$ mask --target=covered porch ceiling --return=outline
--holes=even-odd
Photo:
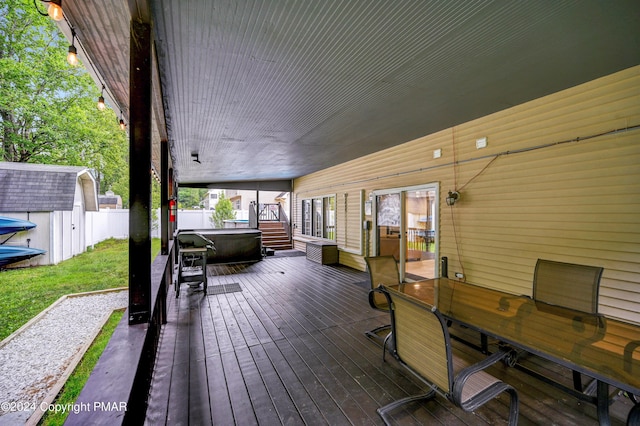
[[[414,0],[375,1],[259,0],[62,0],[66,21],[60,25],[71,40],[70,25],[75,30],[81,58],[100,86],[105,84],[107,102],[129,120],[129,28],[131,18],[152,22],[155,40],[153,93],[154,121],[153,165],[160,170],[160,140],[168,140],[176,178],[181,186],[251,185],[257,182],[288,180],[377,151],[640,64],[640,2],[633,0],[524,1],[436,1]],[[193,161],[192,154],[198,154],[199,163]]]

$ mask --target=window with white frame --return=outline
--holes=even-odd
[[[311,216],[311,199],[303,199],[302,202],[302,234],[307,235],[312,235]]]
[[[336,199],[335,195],[316,197],[302,200],[302,234],[325,239],[336,240],[336,235],[335,227],[336,219]]]

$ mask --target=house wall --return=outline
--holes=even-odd
[[[337,194],[337,239],[340,250],[340,263],[364,270],[364,243],[359,250],[344,250],[362,226],[361,219],[354,211],[358,206],[344,207],[344,200],[352,201],[363,190],[365,201],[373,190],[432,183],[439,184],[439,255],[449,257],[449,275],[462,271],[469,282],[518,294],[531,295],[534,266],[538,258],[605,267],[600,290],[600,312],[640,324],[640,129],[629,129],[640,125],[640,67],[633,68],[414,140],[295,180],[294,185],[294,237],[301,237],[301,200],[315,195]],[[444,203],[447,192],[455,189],[461,192],[461,200],[451,208]],[[488,147],[477,150],[475,139],[488,137]],[[432,158],[435,149],[442,149],[442,158]],[[303,241],[297,241],[296,248],[304,249]],[[601,135],[616,129],[628,130]]]

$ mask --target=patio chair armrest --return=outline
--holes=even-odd
[[[380,306],[375,302],[375,293],[380,293],[384,295],[387,301],[388,306],[390,306],[391,302],[389,296],[386,291],[385,292],[382,283],[375,288],[371,290],[369,290],[368,295],[368,299],[369,303],[372,308],[377,310],[381,310]]]
[[[633,354],[636,349],[640,347],[640,340],[635,340],[637,341],[632,341],[627,344],[624,349],[624,371],[631,373],[632,367]]]
[[[463,390],[468,379],[474,374],[479,372],[503,359],[507,356],[507,352],[499,351],[475,364],[461,370],[454,380],[452,395],[456,404],[460,406],[466,411],[472,411],[494,398],[499,394],[503,392],[507,392],[510,398],[509,409],[509,425],[513,426],[517,425],[519,412],[519,400],[517,392],[512,386],[486,373],[491,379],[482,390],[479,390],[463,402]]]
[[[369,290],[368,294],[368,298],[369,304],[372,308],[377,309],[377,308],[374,301],[375,296],[375,292],[381,292],[377,288]]]
[[[456,376],[454,380],[454,385],[452,391],[454,397],[457,401],[461,400],[463,389],[467,380],[474,374],[485,369],[490,366],[504,359],[509,354],[507,352],[500,350],[476,363],[461,370]]]
[[[635,425],[640,423],[640,403],[638,403],[633,406],[628,415],[627,421],[627,425]]]

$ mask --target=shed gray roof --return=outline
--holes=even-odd
[[[83,182],[82,186],[87,210],[97,210],[97,196],[94,181],[87,168],[76,166],[62,166],[22,163],[0,162],[0,212],[73,211],[76,184],[79,177]]]
[[[118,198],[114,196],[105,196],[101,195],[100,194],[99,199],[100,204],[112,205],[118,203]]]

